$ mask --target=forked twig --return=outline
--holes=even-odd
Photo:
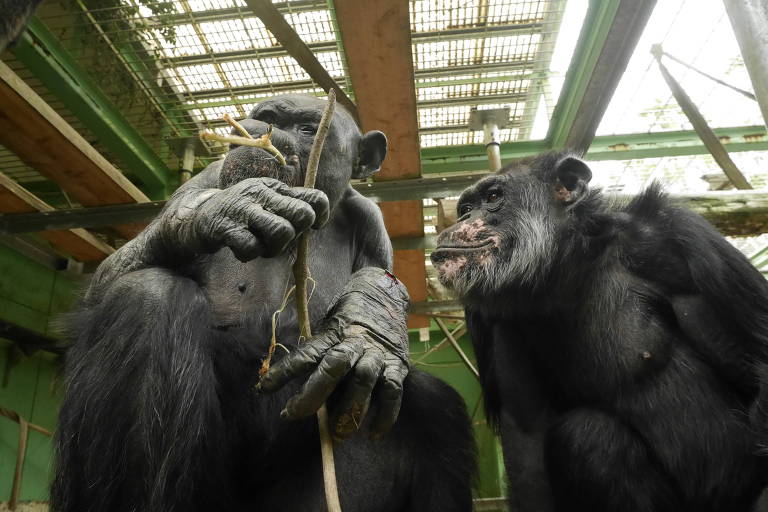
[[[235,120],[230,115],[226,114],[222,118],[244,136],[228,135],[220,135],[213,132],[201,131],[199,136],[201,140],[206,140],[260,148],[265,150],[274,155],[281,165],[286,165],[286,160],[279,150],[271,143],[272,126],[270,125],[267,132],[258,138],[253,138],[242,125]]]

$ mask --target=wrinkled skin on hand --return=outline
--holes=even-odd
[[[318,190],[299,187],[292,188],[275,179],[262,177],[245,179],[225,189],[208,189],[175,204],[161,216],[159,229],[166,244],[171,247],[181,247],[200,253],[212,253],[227,245],[239,260],[246,261],[260,257],[272,257],[282,253],[296,237],[311,227],[320,228],[327,222],[330,210],[328,200],[324,193]]]
[[[408,352],[408,336],[406,322],[409,297],[404,285],[388,272],[380,268],[369,267],[356,271],[327,314],[321,333],[311,338],[277,363],[261,378],[260,389],[264,392],[273,392],[294,378],[311,373],[301,391],[289,400],[282,415],[290,420],[310,416],[325,402],[343,378],[349,376],[350,380],[338,402],[331,411],[331,428],[337,438],[346,438],[355,433],[363,422],[371,401],[371,396],[376,390],[379,407],[370,427],[374,436],[384,433],[392,426],[397,418],[402,398],[403,382],[409,371]]]

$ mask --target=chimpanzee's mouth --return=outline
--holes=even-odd
[[[290,186],[296,186],[302,183],[303,172],[300,159],[296,154],[285,156],[286,165],[281,165],[278,159],[272,154],[261,148],[239,147],[230,152],[225,159],[220,174],[220,187],[226,188],[244,179],[251,178],[271,178],[276,179]]]
[[[457,244],[449,245],[445,243],[439,244],[433,253],[465,253],[483,250],[496,246],[496,239],[485,239],[487,240],[480,241],[474,244]]]

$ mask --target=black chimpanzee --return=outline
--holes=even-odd
[[[381,132],[360,133],[350,115],[338,106],[322,153],[316,190],[289,187],[300,183],[325,101],[310,97],[282,95],[259,104],[243,124],[256,137],[273,125],[272,143],[288,157],[284,167],[262,149],[238,146],[178,190],[160,215],[144,231],[101,264],[74,321],[75,341],[66,358],[66,390],[56,437],[56,471],[52,492],[53,511],[62,512],[185,512],[223,510],[309,511],[325,509],[316,420],[311,416],[326,398],[336,436],[349,439],[335,445],[336,467],[343,511],[467,511],[471,509],[472,439],[463,400],[446,384],[417,371],[408,372],[405,287],[383,269],[392,267],[391,247],[378,208],[349,187],[348,180],[376,173],[386,153],[386,139]],[[270,341],[271,321],[292,282],[293,239],[312,226],[310,266],[315,283],[309,306],[316,337],[299,344],[293,300],[279,316],[277,339],[290,351],[263,377],[257,390],[258,371]]]
[[[765,366],[768,359],[768,284],[758,271],[701,217],[673,205],[655,184],[629,202],[609,198],[588,187],[592,172],[582,160],[567,153],[554,152],[516,162],[465,190],[458,203],[458,223],[440,234],[437,249],[431,256],[441,281],[458,292],[464,302],[471,336],[477,353],[487,414],[501,433],[513,511],[665,512],[748,511],[768,478],[763,453],[766,440]]]
[[[11,46],[16,42],[23,31],[28,20],[31,17],[41,0],[0,0],[0,32],[0,53],[4,51],[6,47]]]

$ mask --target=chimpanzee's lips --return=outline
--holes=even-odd
[[[230,152],[225,159],[220,174],[220,188],[226,188],[247,178],[272,178],[291,186],[301,185],[303,173],[298,155],[289,155],[285,157],[286,165],[281,165],[274,155],[261,148],[239,147]]]
[[[474,244],[458,244],[440,243],[433,253],[457,253],[472,252],[490,248],[496,245],[495,240],[491,239],[480,241]]]

